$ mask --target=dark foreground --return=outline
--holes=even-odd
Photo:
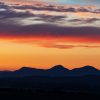
[[[10,88],[1,88],[0,91],[0,100],[45,100],[43,99],[48,100],[86,100],[84,99],[89,100],[100,100],[100,96],[99,94],[84,92],[72,91],[68,91],[64,92],[59,90],[50,90],[52,91],[40,90],[26,89]]]
[[[59,77],[35,77],[31,76],[29,77],[10,77],[0,78],[0,100],[100,100],[100,76],[79,76]]]
[[[47,70],[45,70],[37,69],[24,67],[16,71],[1,71],[0,74],[0,100],[100,100],[100,70],[98,70],[91,66],[86,66],[81,68],[70,70],[67,69],[60,65],[59,65]]]

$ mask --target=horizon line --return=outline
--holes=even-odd
[[[59,65],[55,65],[51,67],[45,68],[39,68],[31,66],[24,66],[11,70],[12,69],[4,70],[0,70],[1,71],[14,71],[19,70],[23,68],[28,68],[37,69],[44,70],[48,70],[56,66],[61,66],[65,68],[66,69],[71,70],[79,68],[82,68],[88,66],[92,67],[98,70],[100,70],[100,69],[95,67],[95,66],[90,65],[86,65],[79,67],[70,68],[63,66],[65,65],[57,64]]]

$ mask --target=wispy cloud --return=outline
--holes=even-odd
[[[88,43],[98,43],[100,44],[100,8],[90,7],[85,6],[83,7],[78,6],[80,7],[72,6],[74,7],[69,6],[65,6],[49,5],[42,4],[38,5],[39,4],[29,5],[14,5],[16,4],[11,5],[2,3],[0,3],[0,37],[3,38],[7,38],[11,39],[12,38],[16,40],[17,41],[22,41],[24,37],[25,38],[27,42],[36,43],[38,41],[33,39],[36,38],[46,38],[45,41],[49,44],[39,44],[41,43],[37,44],[44,47],[53,48],[59,48],[64,49],[78,47],[83,47],[87,48],[94,47],[98,47],[100,46],[92,45],[68,45],[58,44],[58,42],[63,42],[65,43],[69,42]],[[58,39],[58,41],[52,43],[51,41],[52,39],[54,40]],[[48,38],[52,38],[51,39],[48,43]],[[40,40],[39,40],[40,42],[42,41]],[[31,42],[30,40],[31,38]]]

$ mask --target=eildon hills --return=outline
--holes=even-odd
[[[84,76],[88,75],[92,76],[90,75],[95,76],[100,76],[100,70],[95,68],[95,67],[87,65],[88,66],[84,66],[79,68],[75,68],[71,70],[68,69],[61,65],[57,65],[53,67],[52,67],[49,69],[40,69],[28,67],[23,67],[17,70],[11,71],[0,71],[0,77],[19,77],[34,76],[40,76],[49,77],[47,76],[52,77],[58,77],[73,76]]]

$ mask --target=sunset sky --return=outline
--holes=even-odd
[[[61,64],[70,69],[77,67],[80,67],[86,65],[90,65],[94,66],[99,69],[100,69],[100,6],[100,0],[3,0],[0,4],[0,70],[14,70],[19,68],[23,66],[29,66],[37,68],[49,68],[57,64]]]

